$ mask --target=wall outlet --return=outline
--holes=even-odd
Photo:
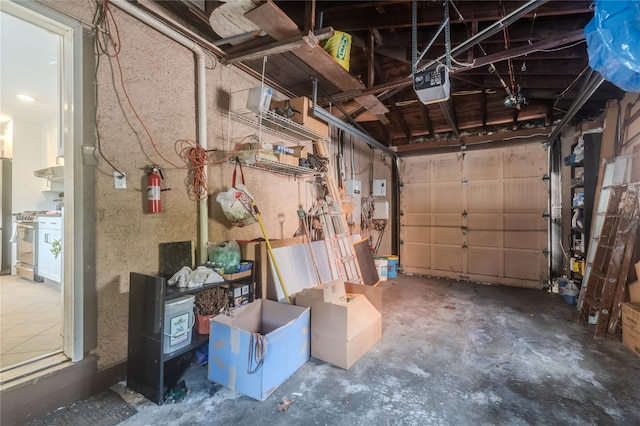
[[[121,173],[114,170],[113,174],[114,178],[114,188],[117,189],[126,189],[126,177],[125,173]]]

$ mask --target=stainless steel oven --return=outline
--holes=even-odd
[[[38,274],[38,269],[37,265],[38,255],[38,224],[35,212],[24,212],[16,216],[16,223],[17,257],[16,268],[17,274],[25,278],[35,281],[44,281]]]

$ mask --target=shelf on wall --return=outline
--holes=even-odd
[[[287,118],[279,115],[272,111],[260,109],[258,114],[246,108],[241,110],[229,111],[229,116],[235,120],[255,128],[260,129],[290,142],[300,145],[306,145],[310,146],[314,140],[323,140],[328,141],[327,137],[319,134],[306,127]]]
[[[270,171],[276,173],[289,176],[300,177],[313,175],[322,173],[315,170],[308,168],[285,163],[274,160],[265,156],[258,151],[236,151],[237,157],[231,157],[227,161],[230,163],[236,163],[236,158],[239,159],[243,166]]]

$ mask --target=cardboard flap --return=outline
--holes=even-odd
[[[285,327],[292,322],[299,318],[308,308],[293,305],[283,304],[271,300],[261,299],[263,305],[262,314],[262,329],[259,331],[263,334],[266,335],[281,327]],[[283,305],[287,307],[283,310]]]
[[[345,282],[344,284],[346,293],[360,294],[364,294],[371,303],[378,311],[382,312],[382,289],[380,288],[368,286],[364,285]]]
[[[234,310],[231,315],[218,315],[214,317],[212,321],[226,325],[233,328],[241,328],[252,333],[256,332],[260,332],[262,313],[262,300],[260,300],[255,302],[244,305]]]
[[[323,298],[324,302],[342,304],[346,303],[346,295],[344,282],[340,278],[332,281],[322,284],[323,294]]]
[[[351,294],[352,298],[348,303],[347,332],[347,340],[349,341],[366,329],[381,318],[381,314],[369,300],[366,296],[359,294]]]

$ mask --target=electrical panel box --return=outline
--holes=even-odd
[[[374,196],[378,196],[385,197],[386,195],[386,179],[374,179],[373,182],[372,195]]]
[[[373,206],[372,219],[377,220],[389,220],[389,202],[385,200],[377,200],[373,202]]]
[[[413,85],[418,98],[422,103],[426,104],[444,101],[448,99],[450,95],[450,84],[448,72],[445,67],[440,67],[436,69],[428,69],[413,75]]]
[[[349,203],[353,202],[354,206],[350,222],[358,224],[360,223],[361,213],[361,199],[362,195],[361,186],[361,181],[357,180],[349,179],[345,179],[345,195],[346,197],[345,202]]]

